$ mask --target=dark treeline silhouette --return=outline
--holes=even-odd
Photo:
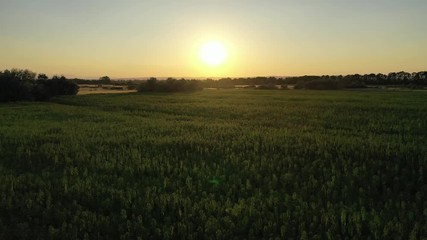
[[[223,78],[215,80],[211,79],[202,80],[198,79],[179,79],[169,78],[165,80],[159,80],[155,78],[151,78],[147,80],[111,80],[107,75],[96,80],[74,79],[70,80],[77,84],[93,84],[100,85],[104,84],[115,85],[124,85],[131,89],[139,89],[143,92],[152,91],[168,92],[183,91],[191,85],[183,84],[186,80],[192,83],[189,91],[197,90],[201,88],[234,88],[237,86],[248,88],[265,89],[288,89],[288,85],[294,85],[296,89],[332,89],[355,88],[363,88],[371,86],[400,86],[414,88],[427,86],[427,71],[410,73],[401,71],[399,72],[393,72],[386,75],[381,73],[376,74],[372,73],[371,74],[327,75],[320,76],[312,75],[285,77],[263,77],[241,78]]]
[[[427,86],[427,71],[411,73],[400,71],[402,72],[393,72],[386,75],[381,73],[377,74],[372,73],[363,75],[357,74],[348,75],[344,76],[340,75],[336,76],[330,76],[326,75],[322,76],[311,76],[289,77],[284,80],[288,84],[295,84],[295,88],[320,89],[328,89],[351,88],[360,88],[369,85],[379,86],[388,85],[415,87]]]
[[[284,78],[268,77],[255,77],[253,78],[224,78],[217,80],[208,79],[206,80],[202,83],[204,87],[209,88],[233,88],[237,85],[266,85],[264,86],[273,85],[280,85],[284,83]]]
[[[194,79],[179,79],[169,78],[165,80],[158,80],[154,77],[147,80],[112,80],[107,76],[100,77],[98,80],[76,79],[78,78],[68,80],[63,76],[59,77],[55,76],[50,79],[44,73],[38,74],[28,70],[13,69],[0,72],[0,102],[9,101],[28,100],[45,101],[56,95],[75,95],[78,91],[78,84],[92,84],[101,85],[105,84],[126,86],[130,89],[138,89],[139,92],[174,92],[202,90],[204,88],[234,88],[237,86],[242,86],[247,88],[266,89],[288,89],[288,85],[294,85],[294,89],[332,89],[355,88],[362,88],[370,86],[400,86],[412,88],[421,88],[427,86],[427,71],[410,73],[402,71],[398,72],[394,72],[387,74],[375,73],[360,75],[361,74],[339,75],[327,75],[319,76],[311,75],[291,77],[264,77],[242,78],[222,78],[217,80],[209,79],[204,80]]]
[[[353,88],[362,88],[371,85],[393,85],[414,87],[421,86],[427,86],[427,71],[412,73],[400,71],[402,72],[392,72],[387,75],[379,73],[380,74],[366,74],[364,75],[356,74],[332,76],[327,75],[321,76],[308,76],[286,77],[266,77],[244,78],[224,78],[217,80],[208,79],[201,84],[205,87],[218,88],[232,88],[238,85],[259,85],[263,86],[282,85],[286,85],[290,84],[295,86],[297,89],[301,89],[305,88],[310,89],[330,89]]]
[[[136,90],[141,83],[145,82],[145,80],[113,80],[111,79],[107,76],[103,76],[96,80],[83,79],[73,78],[75,79],[70,79],[71,81],[77,84],[97,85],[99,86],[104,85],[124,86],[128,86],[126,87],[130,90]]]
[[[179,80],[171,78],[166,79],[168,80],[160,81],[155,78],[150,78],[150,79],[142,83],[138,86],[138,92],[175,92],[196,91],[204,89],[201,85],[201,81],[193,80],[187,80],[183,79]]]
[[[45,101],[57,95],[76,95],[78,91],[78,85],[68,80],[63,76],[55,76],[50,79],[44,74],[37,74],[29,70],[14,69],[10,70],[6,70],[2,72],[0,70],[0,102],[17,101]]]
[[[113,85],[118,84],[122,85],[126,83],[122,81],[121,82],[117,81],[115,81],[111,80],[108,76],[102,76],[104,77],[100,77],[98,80],[82,79],[77,79],[79,78],[72,79],[70,80],[77,84],[97,84],[95,85],[102,84],[111,84]]]

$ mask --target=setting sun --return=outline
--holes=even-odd
[[[228,54],[227,50],[223,44],[219,42],[213,41],[203,44],[202,46],[199,53],[200,59],[206,64],[212,66],[217,66],[223,64],[226,60],[228,56]]]

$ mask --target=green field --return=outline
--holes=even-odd
[[[18,103],[0,104],[0,239],[362,239],[422,239],[427,233],[427,92],[311,91],[247,90],[205,90],[199,93],[91,95],[54,98],[52,103]]]

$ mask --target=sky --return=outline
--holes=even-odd
[[[398,71],[427,71],[427,1],[423,0],[227,0],[116,0],[0,0],[0,70],[15,68],[28,69],[51,76],[55,74],[83,78],[98,78],[105,75],[111,78],[162,77],[243,77],[266,76],[329,75],[361,73],[386,73]],[[205,42],[217,41],[227,49],[227,57],[224,63],[211,67],[199,59],[199,52]]]

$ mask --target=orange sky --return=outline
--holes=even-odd
[[[315,74],[387,73],[393,71],[416,71],[427,70],[427,31],[423,31],[427,20],[427,1],[410,0],[406,1],[387,0],[369,1],[291,1],[221,0],[208,2],[192,0],[186,1],[161,0],[155,1],[111,1],[91,0],[85,1],[42,0],[38,1],[9,1],[0,7],[0,70],[10,68],[25,68],[50,75],[63,74],[68,77],[95,78],[106,75],[112,78],[141,77],[224,77],[281,76]],[[202,44],[213,40],[222,42],[228,50],[228,57],[224,64],[215,67],[209,66],[200,60],[199,53]]]

